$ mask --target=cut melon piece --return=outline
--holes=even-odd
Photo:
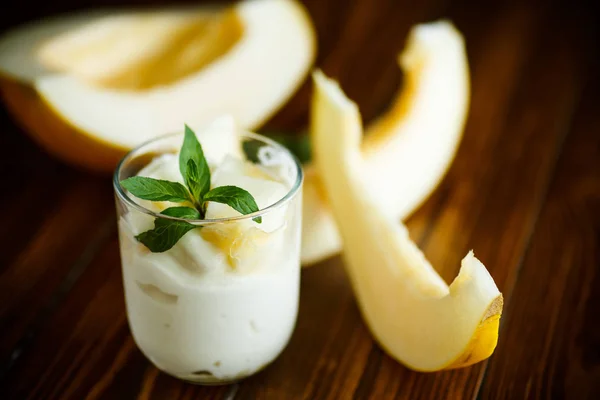
[[[362,152],[365,161],[364,170],[366,175],[365,190],[380,194],[380,206],[391,218],[404,219],[418,207],[438,185],[452,161],[461,138],[469,106],[469,80],[468,63],[463,38],[449,21],[440,21],[416,26],[410,32],[405,50],[399,57],[399,62],[404,74],[404,85],[389,111],[369,126],[362,144]],[[339,252],[341,248],[340,236],[321,188],[319,175],[310,166],[306,171],[303,205],[302,263],[307,266]]]
[[[242,128],[252,129],[271,116],[291,95],[303,80],[315,56],[315,35],[310,19],[301,5],[293,0],[256,0],[242,2],[229,9],[188,9],[184,11],[111,12],[101,18],[98,13],[40,22],[36,25],[18,29],[0,38],[0,68],[2,93],[11,111],[42,145],[52,153],[72,163],[96,170],[111,171],[124,152],[147,140],[162,134],[178,131],[182,123],[200,127],[221,114],[231,114]]]
[[[411,240],[405,227],[395,221],[384,207],[386,192],[372,190],[368,184],[372,177],[367,168],[368,161],[360,147],[362,132],[360,115],[356,105],[347,98],[336,83],[317,71],[314,75],[315,89],[311,111],[311,128],[314,161],[342,238],[345,263],[361,312],[372,334],[386,352],[410,368],[421,371],[432,371],[461,367],[475,363],[490,356],[496,345],[502,305],[502,296],[484,265],[470,252],[463,260],[459,275],[449,287],[434,270],[417,247]],[[396,183],[389,179],[386,184],[392,186]]]
[[[281,245],[282,231],[286,221],[285,216],[286,206],[273,210],[262,216],[261,224],[249,219],[205,226],[201,231],[202,238],[220,249],[226,256],[230,266],[235,269],[242,270],[248,270],[264,261],[265,257],[273,256],[274,250],[264,247],[269,245],[278,248],[274,243]],[[275,203],[286,195],[289,189],[284,184],[274,181],[268,174],[260,174],[260,167],[250,162],[232,157],[226,157],[222,163],[217,167],[211,179],[212,187],[232,185],[239,187],[249,192],[255,199],[259,209],[263,209]],[[206,219],[214,219],[234,217],[243,215],[228,205],[214,202],[208,202],[206,212]]]

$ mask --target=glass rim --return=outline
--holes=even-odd
[[[164,134],[155,137],[140,144],[125,154],[118,163],[113,174],[113,187],[117,197],[128,205],[136,210],[152,217],[178,221],[183,221],[198,226],[203,226],[231,222],[247,220],[262,216],[289,203],[297,194],[301,187],[304,179],[304,175],[301,163],[298,159],[289,149],[277,142],[265,136],[249,131],[242,131],[239,138],[247,137],[264,142],[286,153],[293,162],[296,168],[296,178],[294,183],[285,195],[280,199],[264,208],[253,213],[230,217],[211,219],[190,219],[168,216],[151,210],[141,205],[131,198],[122,187],[119,180],[120,172],[124,165],[135,156],[143,153],[144,148],[154,143],[171,138],[179,136],[184,137],[184,132]]]

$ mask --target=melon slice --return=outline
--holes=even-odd
[[[381,194],[381,208],[393,218],[404,219],[424,201],[440,182],[453,159],[461,138],[469,104],[469,81],[468,62],[463,38],[450,22],[443,20],[427,24],[417,25],[410,32],[405,50],[399,57],[399,63],[404,73],[404,85],[388,112],[368,126],[361,149],[365,160],[366,190]],[[310,166],[306,172],[304,195],[303,220],[302,261],[307,266],[339,252],[341,248],[341,239],[325,198],[321,193],[319,175]]]
[[[372,177],[367,169],[367,161],[360,147],[362,132],[360,115],[356,105],[347,98],[335,82],[316,71],[314,75],[315,89],[311,112],[311,131],[315,164],[342,238],[345,263],[361,312],[372,334],[386,352],[399,361],[415,370],[428,371],[462,367],[483,360],[491,355],[496,345],[502,304],[502,296],[484,265],[470,252],[463,260],[459,275],[449,287],[434,270],[417,247],[411,240],[405,227],[394,220],[385,208],[386,193],[370,189],[368,182]],[[388,180],[387,185],[394,185],[394,180]]]
[[[295,0],[256,0],[241,2],[228,9],[194,9],[141,12],[110,12],[104,16],[84,14],[42,22],[10,32],[0,39],[0,68],[2,93],[10,109],[40,143],[51,152],[72,163],[96,170],[111,171],[125,151],[158,135],[177,131],[183,122],[200,127],[219,115],[230,114],[242,128],[252,129],[271,116],[291,95],[302,81],[314,59],[315,41],[313,26],[303,7]]]

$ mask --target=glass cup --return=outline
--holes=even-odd
[[[281,198],[255,213],[228,218],[185,221],[197,226],[182,237],[171,249],[161,253],[152,253],[134,237],[140,233],[153,228],[156,219],[173,219],[150,209],[122,188],[119,182],[136,174],[158,157],[171,154],[175,158],[183,140],[183,134],[168,135],[143,144],[126,155],[116,169],[113,182],[115,193],[126,308],[130,328],[136,344],[147,358],[162,371],[180,379],[200,384],[225,384],[250,376],[271,363],[287,345],[296,321],[299,295],[302,188],[303,174],[299,162],[286,148],[267,138],[253,133],[241,133],[239,137],[239,145],[246,157],[261,173],[248,178],[262,188],[263,172],[286,187],[287,193]],[[262,217],[261,225],[252,221],[258,216]]]

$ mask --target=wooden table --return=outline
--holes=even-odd
[[[448,282],[456,275],[460,260],[471,247],[488,268],[506,298],[499,344],[492,358],[467,369],[428,374],[412,372],[388,357],[372,340],[360,316],[339,257],[303,271],[299,320],[290,344],[276,362],[257,375],[236,385],[208,388],[188,385],[162,374],[147,361],[134,344],[126,322],[111,184],[109,179],[78,172],[44,155],[13,123],[5,111],[0,112],[1,140],[0,176],[2,180],[0,246],[0,398],[135,399],[346,399],[539,398],[600,399],[600,116],[598,64],[594,40],[596,20],[585,5],[488,2],[380,0],[332,1],[306,1],[319,33],[319,67],[339,79],[347,94],[358,103],[367,122],[387,107],[402,78],[394,62],[411,24],[449,16],[466,36],[472,79],[472,103],[464,137],[449,173],[429,200],[407,222],[412,236]],[[306,125],[310,87],[307,83],[267,127],[297,131]]]

